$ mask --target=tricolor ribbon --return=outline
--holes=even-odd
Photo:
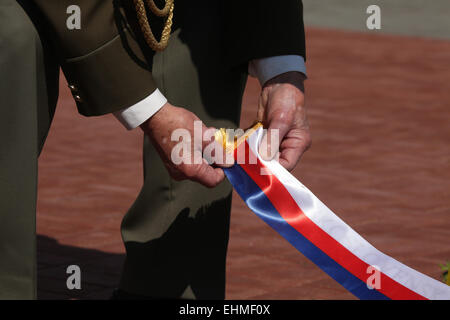
[[[276,161],[264,161],[257,151],[264,132],[261,125],[256,125],[232,146],[236,160],[239,154],[246,154],[245,161],[238,161],[233,167],[225,169],[225,174],[237,192],[253,212],[320,268],[359,299],[398,299],[402,300],[419,299],[450,299],[450,287],[415,270],[382,253],[370,244],[336,215],[299,181]],[[378,277],[378,282],[372,283],[367,279],[372,276]],[[253,157],[256,161],[247,161]]]

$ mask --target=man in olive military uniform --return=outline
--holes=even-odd
[[[201,120],[208,127],[238,127],[242,95],[248,73],[257,77],[263,86],[257,116],[269,128],[279,130],[280,163],[291,171],[309,145],[310,139],[304,104],[303,89],[305,47],[301,1],[288,0],[276,5],[271,1],[211,1],[203,0],[158,2],[135,0],[110,1],[90,0],[44,0],[24,1],[2,0],[0,7],[0,38],[3,44],[0,53],[1,80],[0,135],[0,298],[35,298],[35,218],[37,158],[50,125],[56,101],[58,66],[62,67],[81,115],[94,116],[112,113],[130,130],[140,126],[145,133],[144,154],[144,185],[136,201],[123,220],[122,234],[127,252],[126,262],[115,298],[174,298],[223,299],[225,288],[225,263],[231,203],[231,187],[220,168],[206,163],[175,165],[170,158],[174,144],[169,137],[175,129],[183,128],[192,133],[194,120]],[[76,4],[81,10],[81,30],[71,30],[66,27],[66,8]],[[161,42],[151,37],[163,33]],[[268,158],[275,156],[275,152],[263,155]]]

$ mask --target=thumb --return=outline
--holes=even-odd
[[[264,160],[269,161],[273,159],[279,151],[279,147],[282,141],[289,130],[289,125],[284,121],[275,119],[270,122],[267,130],[265,130],[264,134],[259,147],[259,154]]]
[[[220,168],[214,168],[208,164],[206,160],[204,160],[204,161],[198,169],[197,173],[192,177],[191,176],[191,180],[196,181],[202,184],[207,187],[212,188],[216,186],[221,182],[224,180],[225,176],[224,171]]]
[[[234,163],[234,159],[232,154],[226,152],[226,149],[223,148],[223,144],[221,141],[217,141],[216,138],[217,129],[213,127],[209,127],[204,131],[203,140],[203,157],[209,164],[213,164],[220,167],[231,167]]]

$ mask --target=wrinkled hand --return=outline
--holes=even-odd
[[[303,82],[306,78],[302,73],[296,72],[289,72],[280,75],[266,82],[262,90],[259,102],[258,113],[258,120],[261,121],[268,130],[268,134],[263,137],[259,150],[261,157],[265,160],[270,160],[278,155],[280,164],[290,171],[296,166],[302,155],[311,146],[311,137],[304,104],[304,89]],[[273,129],[278,129],[278,138],[271,144],[271,136],[274,132]]]
[[[213,187],[219,184],[225,177],[222,169],[212,167],[207,161],[202,158],[202,151],[210,142],[203,141],[199,146],[194,143],[194,121],[200,121],[200,119],[193,113],[183,108],[175,107],[167,102],[161,109],[141,126],[141,127],[148,136],[158,152],[171,177],[176,180],[182,180],[189,179],[200,183],[208,187]],[[187,153],[181,156],[185,159],[190,159],[190,161],[185,161],[179,164],[174,163],[171,158],[174,147],[180,142],[171,140],[172,133],[177,129],[186,129],[192,138],[192,143],[189,144],[190,148]],[[208,128],[202,123],[202,133],[206,134],[210,130],[216,130],[213,128]],[[200,160],[201,163],[194,163],[194,157]]]

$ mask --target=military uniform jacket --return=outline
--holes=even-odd
[[[141,61],[149,61],[148,48],[143,40],[137,27],[137,20],[131,0],[18,0],[35,24],[46,51],[46,61],[48,77],[47,85],[51,104],[55,103],[58,83],[53,76],[58,74],[57,67],[61,66],[70,87],[80,113],[87,116],[95,116],[113,112],[131,106],[151,94],[156,88],[148,65]],[[246,71],[248,60],[272,56],[292,54],[305,56],[305,39],[303,23],[302,3],[298,0],[271,1],[267,0],[175,0],[174,26],[177,18],[177,3],[182,1],[184,5],[206,1],[220,1],[225,23],[221,36],[227,64],[232,68],[241,68]],[[81,10],[81,29],[71,29],[67,28],[67,8],[72,5],[77,5]]]

